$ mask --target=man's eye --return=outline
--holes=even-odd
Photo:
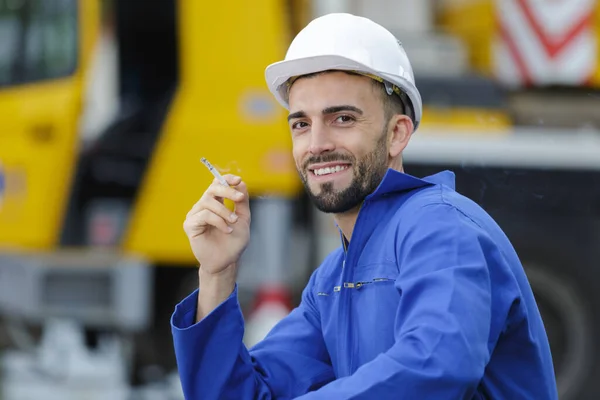
[[[337,118],[336,117],[336,121],[341,122],[350,122],[354,120],[354,118],[352,116],[348,115],[342,115]]]
[[[308,124],[306,122],[302,121],[299,121],[292,124],[292,129],[301,129],[307,126]]]

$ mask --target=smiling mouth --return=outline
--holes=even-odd
[[[349,168],[351,166],[349,165],[336,165],[338,166],[320,168],[316,169],[310,169],[311,172],[316,176],[324,176],[334,174],[345,170]]]

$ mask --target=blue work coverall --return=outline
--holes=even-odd
[[[197,290],[177,305],[171,321],[178,368],[185,396],[189,400],[212,399],[377,399],[433,399],[556,400],[558,396],[548,339],[533,294],[519,259],[507,237],[489,215],[473,202],[455,191],[454,174],[448,170],[423,179],[389,169],[377,190],[367,197],[360,211],[350,243],[332,252],[314,272],[303,292],[300,304],[270,332],[264,340],[249,350],[243,345],[244,323],[237,297],[237,286],[229,298],[196,324]]]

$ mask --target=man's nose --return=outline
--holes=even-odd
[[[327,128],[323,124],[315,123],[311,128],[310,144],[309,151],[312,154],[320,154],[326,152],[335,150],[335,145]]]

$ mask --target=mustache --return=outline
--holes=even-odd
[[[329,153],[324,155],[316,156],[309,157],[303,164],[303,169],[306,170],[310,164],[322,163],[337,162],[346,162],[351,163],[355,160],[353,157],[346,155],[333,153]]]

